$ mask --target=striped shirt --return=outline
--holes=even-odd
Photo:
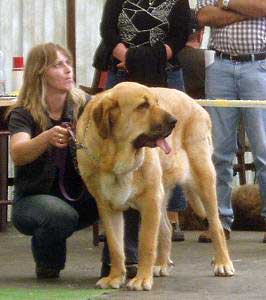
[[[231,55],[252,54],[266,52],[266,17],[257,18],[249,19],[239,22],[228,25],[222,28],[211,28],[211,33],[209,47],[210,49],[214,49]],[[202,8],[206,6],[211,5],[215,6],[218,1],[216,0],[197,0],[197,11]]]

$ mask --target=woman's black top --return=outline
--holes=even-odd
[[[25,196],[37,194],[47,194],[57,196],[64,198],[59,187],[59,176],[58,159],[63,156],[59,152],[61,149],[51,146],[49,146],[47,150],[34,161],[24,165],[15,167],[15,177],[14,181],[15,187],[15,200]],[[33,138],[42,132],[41,131],[34,120],[30,112],[19,106],[12,111],[9,120],[9,130],[12,135],[19,132],[26,132]],[[66,168],[64,178],[65,186],[70,197],[76,197],[80,194],[83,187],[82,181],[75,166],[74,162],[76,158],[75,153],[71,147],[69,147],[61,151],[66,151],[65,164]],[[63,122],[73,123],[73,108],[71,102],[68,100],[61,120],[55,121],[51,119],[49,121],[49,128],[59,125]]]
[[[127,47],[152,46],[159,42],[169,45],[173,52],[173,58],[168,62],[173,66],[178,65],[178,53],[185,45],[188,38],[190,23],[190,9],[188,0],[156,0],[152,1],[146,0],[107,0],[105,5],[101,22],[100,29],[102,40],[95,54],[93,66],[100,70],[106,70],[114,67],[119,62],[112,58],[112,52],[115,46],[120,42],[124,43]]]

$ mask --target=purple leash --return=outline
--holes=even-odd
[[[70,197],[65,188],[64,179],[66,167],[67,150],[68,148],[61,149],[57,148],[56,147],[55,156],[55,163],[59,170],[59,187],[61,192],[65,199],[69,201],[77,201],[81,199],[85,190],[83,186],[83,188],[80,195],[78,197],[74,198]],[[60,125],[67,129],[74,143],[76,143],[76,139],[70,123],[66,122],[65,122]]]

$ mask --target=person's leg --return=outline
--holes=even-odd
[[[127,278],[131,278],[135,277],[137,272],[138,256],[138,238],[140,222],[140,213],[136,210],[131,208],[124,212],[124,220],[125,224],[124,233],[124,243],[126,260]],[[102,260],[101,277],[105,277],[109,275],[110,269],[110,259],[108,245],[105,238],[104,245],[102,255]]]
[[[236,145],[237,128],[240,116],[240,110],[237,108],[222,108],[208,107],[207,110],[209,112],[212,122],[212,135],[214,148],[213,159],[217,176],[217,193],[219,213],[223,228],[230,232],[234,216],[231,203],[231,197],[233,173],[233,161],[236,151],[237,143]],[[206,69],[206,95],[207,99],[237,99],[238,96],[236,91],[235,82],[235,65],[229,61],[215,59],[215,62]],[[199,237],[199,242],[210,242],[209,235],[205,233]],[[226,237],[229,238],[229,233]]]
[[[243,109],[245,129],[250,143],[256,169],[256,174],[260,190],[261,206],[261,214],[265,221],[266,219],[266,144],[266,109],[259,109],[252,108],[248,109]],[[241,80],[239,80],[238,85],[240,96],[241,99],[256,100],[266,100],[266,60],[254,62],[242,64],[240,71],[241,75]],[[266,242],[266,233],[263,241]]]
[[[108,71],[106,87],[106,89],[109,89],[113,87],[117,84],[122,82],[127,81],[128,77],[126,71],[121,70],[117,70],[117,72],[112,71]]]
[[[167,211],[168,217],[170,222],[172,226],[172,241],[184,241],[185,238],[183,233],[180,228],[178,212],[184,210],[187,206],[186,200],[184,196],[184,194],[180,186],[178,184],[174,189],[172,194],[169,200]],[[169,70],[167,73],[167,82],[168,88],[171,88],[176,89],[181,91],[185,91],[183,75],[182,68],[175,70]]]
[[[12,221],[15,227],[21,232],[27,235],[32,235],[32,250],[34,259],[36,263],[37,277],[48,277],[50,270],[55,271],[59,276],[59,271],[64,268],[66,257],[66,239],[77,229],[79,217],[77,212],[70,206],[60,199],[49,195],[32,195],[15,201],[12,208]]]
[[[99,220],[99,216],[96,202],[92,195],[86,190],[83,195],[81,199],[79,201],[69,202],[69,206],[70,204],[77,212],[79,216],[79,220],[77,228],[77,230],[80,230],[85,228],[93,224],[97,221]]]
[[[184,82],[182,69],[180,68],[178,69],[176,69],[167,71],[167,87],[170,88],[176,89],[178,90],[185,91],[185,87]]]
[[[124,212],[125,228],[125,233],[124,231],[125,237],[124,236],[125,243],[126,265],[138,264],[138,240],[140,221],[140,213],[136,210],[131,208]]]
[[[169,200],[169,202],[167,208],[167,215],[172,227],[172,241],[177,241],[177,242],[186,240],[185,239],[184,232],[180,229],[179,216],[178,212],[185,210],[187,206],[187,203],[182,190],[180,186],[176,185]]]

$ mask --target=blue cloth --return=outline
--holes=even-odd
[[[138,211],[134,209],[130,208],[129,209],[123,212],[124,218],[124,239],[125,243],[124,244],[124,248],[126,260],[126,265],[137,264],[138,262],[138,241],[139,231],[140,215]],[[106,238],[104,241],[104,245],[102,255],[102,262],[109,264],[110,264],[110,259],[108,246]]]
[[[225,229],[230,229],[234,218],[231,201],[231,197],[233,173],[233,160],[235,156],[237,148],[237,131],[241,113],[243,115],[245,128],[250,144],[256,168],[258,182],[260,187],[260,192],[262,204],[262,216],[266,218],[266,125],[265,127],[266,110],[262,109],[248,108],[218,108],[210,107],[207,109],[210,114],[213,126],[213,134],[214,152],[213,159],[217,174],[217,189],[219,212],[222,223]],[[206,68],[206,97],[209,99],[231,99],[262,100],[266,99],[266,60],[251,62],[234,62],[216,57],[214,63]]]
[[[14,201],[12,208],[12,221],[14,225],[21,233],[32,236],[32,252],[37,266],[42,267],[54,268],[60,270],[64,268],[66,259],[66,239],[76,231],[93,224],[98,218],[98,213],[95,200],[91,197],[89,193],[84,193],[84,199],[74,202],[67,202],[56,196],[41,194],[23,197]]]
[[[174,88],[183,91],[185,90],[184,85],[184,83],[182,69],[177,69],[175,70],[171,70],[167,71],[167,82],[168,88]],[[127,73],[123,70],[119,70],[116,72],[112,71],[108,71],[108,77],[106,85],[107,90],[108,89],[113,87],[117,84],[126,81],[128,81],[128,77]]]

